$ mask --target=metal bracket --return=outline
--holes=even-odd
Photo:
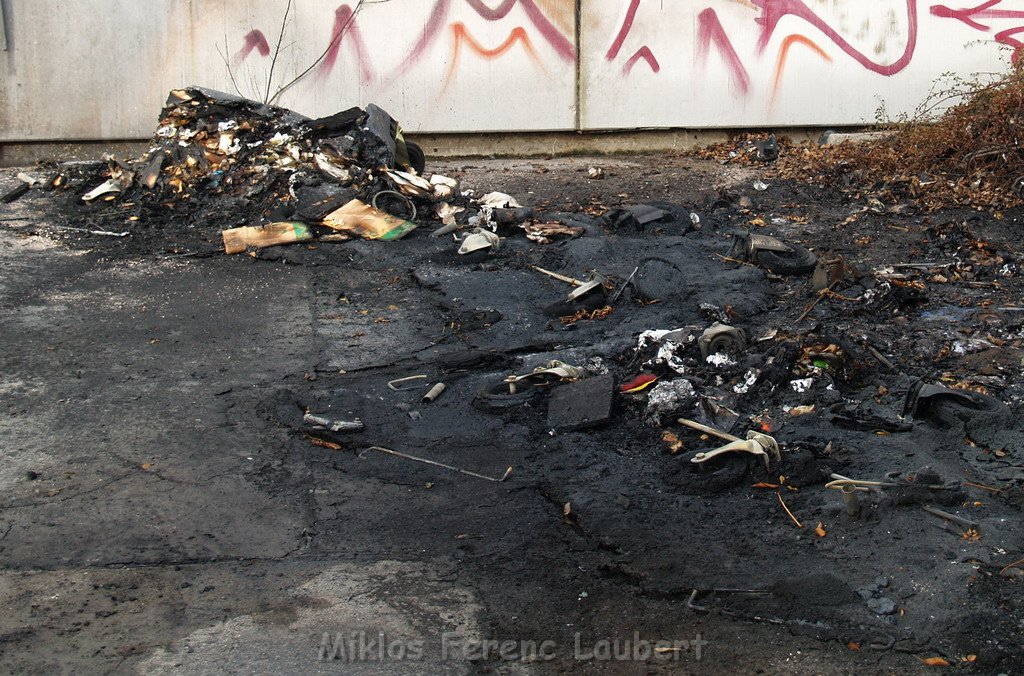
[[[754,431],[748,431],[746,440],[737,440],[711,451],[698,453],[691,459],[691,463],[700,464],[720,455],[732,452],[744,452],[762,457],[766,470],[770,468],[770,462],[769,451],[776,462],[781,462],[781,453],[778,443],[773,437]]]

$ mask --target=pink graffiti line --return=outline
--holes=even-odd
[[[235,55],[233,59],[233,64],[235,68],[239,67],[248,57],[255,48],[261,56],[266,57],[270,55],[271,49],[266,37],[260,30],[255,29],[246,34],[243,40],[243,46]]]
[[[613,42],[605,56],[606,61],[612,61],[617,57],[625,41],[632,29],[641,0],[630,0],[624,20]]]
[[[649,47],[645,46],[639,49],[625,64],[623,68],[623,75],[629,75],[636,64],[642,59],[646,61],[653,73],[658,74],[661,69],[660,64]]]
[[[470,8],[487,21],[494,22],[505,19],[517,4],[521,6],[536,29],[563,60],[570,62],[576,61],[576,51],[573,43],[555,27],[533,0],[505,0],[494,9],[480,0],[465,0]],[[439,36],[443,34],[451,7],[451,0],[437,0],[431,11],[430,16],[414,46],[396,70],[396,74],[403,74],[423,57]]]
[[[332,72],[337,62],[341,47],[346,37],[349,37],[359,63],[362,81],[369,84],[375,76],[353,11],[349,5],[343,3],[335,12],[335,20],[330,45],[317,72],[317,79],[323,80]]]
[[[990,26],[981,23],[974,19],[1007,19],[1020,20],[1024,19],[1024,11],[1018,10],[992,9],[1000,4],[1003,0],[990,0],[974,7],[961,9],[953,9],[944,5],[935,5],[930,8],[931,14],[938,17],[955,19],[981,32],[987,32],[991,30]],[[1017,64],[1020,60],[1024,43],[1013,36],[1024,31],[1024,25],[997,32],[994,36],[997,42],[1014,48],[1013,63]]]
[[[801,0],[751,0],[763,13],[756,20],[762,27],[761,35],[758,42],[758,50],[763,53],[782,18],[787,15],[793,15],[811,24],[837,45],[840,49],[859,63],[866,69],[884,76],[892,76],[904,70],[911,62],[916,50],[918,34],[918,17],[917,0],[906,0],[908,17],[908,39],[903,53],[900,58],[891,64],[879,64],[858,50],[816,14]]]
[[[1001,4],[1002,0],[989,0],[973,8],[953,9],[943,5],[935,5],[930,8],[931,13],[938,17],[956,19],[977,30],[987,33],[991,28],[974,20],[975,17],[979,19],[1024,19],[1024,10],[1009,10],[991,9]]]
[[[478,14],[489,21],[497,21],[505,18],[517,3],[522,7],[535,27],[563,59],[567,61],[574,61],[576,57],[575,47],[550,21],[544,13],[533,0],[506,0],[496,8],[490,8],[481,0],[465,0]]]
[[[747,94],[750,88],[750,77],[713,8],[707,8],[698,15],[697,53],[701,64],[706,63],[710,50],[710,45],[714,43],[730,70],[734,86],[743,94]]]

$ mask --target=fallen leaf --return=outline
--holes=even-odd
[[[671,454],[675,454],[683,449],[683,444],[677,435],[669,431],[665,431],[662,435],[662,441],[666,443]]]
[[[153,467],[152,463],[145,463],[141,465],[141,469],[145,471],[150,471]]]
[[[949,666],[950,664],[947,660],[941,657],[920,658],[919,656],[919,660],[923,664],[927,666]]]
[[[860,644],[859,644],[855,642],[851,642],[847,644],[848,649],[852,651],[859,651],[860,649]]]
[[[343,446],[340,444],[317,437],[308,434],[307,437],[313,445],[314,445],[332,450],[342,450]]]
[[[963,662],[970,663],[976,662],[978,658],[976,654],[970,654],[966,656],[959,659]]]
[[[795,417],[813,413],[816,409],[816,405],[806,405],[802,406],[798,406],[790,409],[790,414]]]
[[[754,488],[771,489],[776,489],[780,488],[780,485],[766,482],[758,482],[753,485]]]
[[[820,537],[824,537],[828,534],[821,522],[819,522],[815,529],[815,533]]]

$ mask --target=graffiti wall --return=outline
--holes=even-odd
[[[822,125],[855,124],[874,121],[879,110],[891,116],[914,111],[947,72],[967,77],[1004,68],[1020,44],[1016,36],[1024,32],[1024,2],[1011,0],[966,1],[962,4],[945,4],[915,0],[705,0],[666,2],[659,0],[616,0],[583,4],[581,122],[585,128],[616,128],[627,124],[656,127],[685,125],[699,127]]]
[[[893,115],[914,110],[945,73],[964,75],[1002,70],[1024,39],[1024,0],[973,0],[938,2],[909,0],[250,0],[0,0],[4,11],[0,61],[7,72],[0,84],[0,141],[148,138],[167,89],[194,83],[259,99],[270,99],[314,117],[374,101],[389,110],[411,131],[451,132],[772,126],[835,126],[872,122],[880,108]]]

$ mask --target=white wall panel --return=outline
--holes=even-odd
[[[880,106],[891,116],[914,111],[943,73],[952,72],[968,77],[977,72],[1005,69],[1011,50],[996,41],[996,33],[1024,24],[1024,1],[1004,0],[984,13],[961,17],[979,22],[989,30],[981,30],[958,18],[939,16],[942,5],[914,0],[612,0],[582,3],[582,126],[591,130],[631,127],[761,127],[849,125],[874,122]],[[956,9],[977,4],[968,2],[950,5]]]
[[[831,126],[871,123],[881,105],[891,115],[914,110],[945,71],[964,76],[1003,69],[1024,24],[1024,0],[1001,0],[995,4],[920,2],[916,0],[580,0],[581,27],[576,31],[576,0],[376,0],[365,2],[338,42],[336,53],[281,96],[280,103],[314,117],[374,101],[389,110],[409,131],[454,132],[657,128]],[[194,83],[262,98],[266,87],[286,0],[2,0],[7,50],[0,49],[0,141],[147,138],[169,89]],[[270,87],[272,93],[312,64],[333,43],[335,29],[359,0],[295,0]],[[577,32],[580,81],[577,92]]]

